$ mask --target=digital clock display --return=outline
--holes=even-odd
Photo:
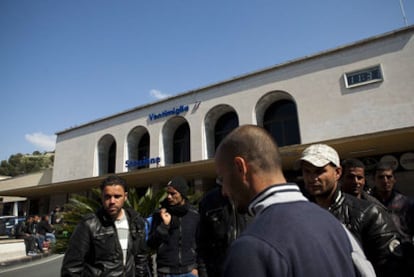
[[[344,77],[347,89],[348,88],[357,86],[371,83],[381,81],[383,80],[381,69],[380,65],[373,67],[358,71],[355,71],[350,73],[346,73]]]

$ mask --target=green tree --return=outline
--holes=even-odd
[[[23,154],[19,153],[10,156],[8,162],[10,166],[9,169],[10,167],[9,175],[12,176],[16,176],[22,173],[24,173],[24,168],[21,163],[21,159],[22,161]]]
[[[8,161],[10,165],[14,166],[15,167],[19,166],[23,157],[23,154],[19,153],[15,154],[14,154],[10,156]]]
[[[63,220],[63,224],[55,224],[54,227],[57,240],[55,245],[53,251],[59,253],[64,253],[67,247],[68,241],[69,243],[70,234],[72,234],[76,226],[85,215],[91,213],[95,212],[100,206],[99,194],[99,189],[93,189],[91,192],[92,196],[90,197],[75,194],[70,198],[68,203],[64,205]]]
[[[10,176],[10,166],[9,164],[6,160],[2,160],[0,166],[0,175],[9,176]]]
[[[14,154],[9,157],[8,161],[5,160],[1,162],[0,167],[0,175],[12,176],[13,177],[18,175],[31,173],[40,171],[40,170],[51,167],[53,164],[54,159],[54,155],[46,152],[43,154],[38,151],[34,151],[32,155],[24,155],[20,153]]]
[[[54,162],[54,155],[50,155],[50,158],[49,156],[50,163],[48,164],[53,164]]]
[[[156,193],[154,193],[153,187],[149,187],[146,192],[143,196],[137,194],[135,188],[130,188],[128,194],[127,207],[130,207],[139,212],[142,216],[147,217],[151,215],[154,210],[158,208],[160,203],[166,196],[166,192],[163,190],[161,190]]]

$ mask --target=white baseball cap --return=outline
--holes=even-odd
[[[317,167],[323,167],[332,162],[335,166],[340,167],[340,161],[339,156],[335,149],[325,144],[315,144],[306,148],[302,153],[300,160],[308,162]]]

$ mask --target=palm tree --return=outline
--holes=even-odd
[[[128,193],[128,199],[125,206],[132,208],[138,212],[141,216],[146,217],[150,216],[154,211],[154,210],[158,208],[160,203],[166,196],[166,193],[163,189],[155,193],[152,187],[148,187],[147,191],[143,196],[139,196],[136,192],[135,188],[131,188]]]
[[[70,236],[73,232],[76,226],[80,221],[86,214],[95,212],[100,205],[99,195],[100,195],[98,188],[91,190],[91,197],[87,197],[82,195],[73,194],[68,203],[64,205],[63,216],[63,224],[54,224],[56,239],[56,243],[53,247],[53,252],[60,253],[65,253],[69,240]]]

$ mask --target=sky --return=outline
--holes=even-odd
[[[414,0],[260,0],[121,0],[0,0],[0,160],[8,160],[11,154],[53,151],[55,147],[56,133],[64,130],[182,93],[324,51],[395,30],[414,24]]]

